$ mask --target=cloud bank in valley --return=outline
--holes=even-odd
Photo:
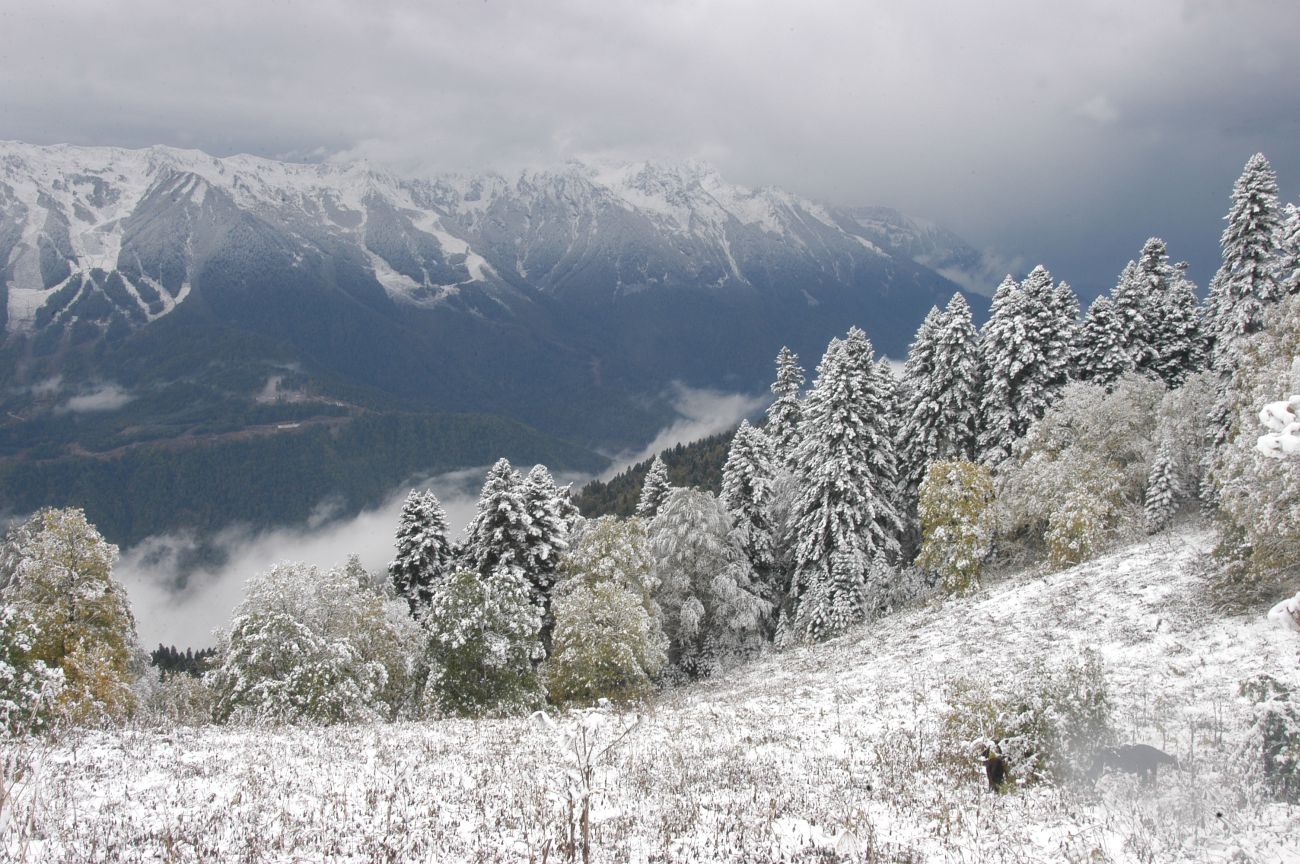
[[[123,552],[113,575],[125,585],[134,607],[141,644],[150,649],[160,643],[200,648],[214,643],[213,631],[228,624],[232,611],[243,596],[246,579],[284,561],[304,562],[323,568],[343,566],[352,554],[373,574],[385,570],[394,553],[394,537],[402,504],[411,488],[433,490],[446,510],[453,540],[459,538],[474,514],[487,465],[402,483],[377,507],[340,519],[336,501],[320,501],[312,516],[301,525],[259,531],[243,526],[226,527],[207,541],[221,553],[222,565],[190,571],[181,588],[177,576],[188,569],[183,561],[196,547],[198,539],[191,535],[167,535],[152,537]],[[645,449],[616,457],[609,475],[669,447],[725,431],[762,408],[766,400],[761,396],[719,392],[678,386],[670,396],[679,418],[660,431]],[[575,474],[556,474],[557,484],[572,484],[575,491],[592,477]],[[523,473],[532,466],[514,466]]]
[[[175,587],[183,556],[196,545],[194,536],[155,536],[124,552],[113,574],[125,585],[134,607],[141,644],[149,649],[160,643],[203,648],[214,643],[213,631],[228,624],[232,611],[243,596],[246,579],[284,561],[306,562],[324,568],[344,565],[350,555],[356,555],[371,573],[385,570],[394,553],[394,536],[402,503],[411,488],[431,488],[443,503],[455,538],[473,516],[479,486],[486,469],[472,469],[399,486],[380,506],[349,518],[329,520],[329,502],[319,509],[319,516],[300,526],[261,531],[235,526],[221,530],[211,542],[226,555],[222,566],[191,572],[184,588]]]

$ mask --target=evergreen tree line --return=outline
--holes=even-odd
[[[446,514],[433,492],[413,490],[404,503],[396,532],[396,556],[380,579],[355,561],[329,571],[286,563],[253,578],[203,677],[144,675],[126,597],[110,575],[116,553],[78,511],[45,511],[13,531],[0,548],[0,648],[14,673],[5,686],[8,725],[58,705],[66,716],[121,719],[143,710],[216,721],[320,722],[509,713],[544,705],[636,700],[667,683],[715,675],[765,649],[833,637],[939,583],[951,591],[972,589],[991,555],[1029,554],[1061,567],[1090,557],[1134,519],[1157,531],[1194,498],[1218,515],[1225,550],[1246,572],[1291,565],[1300,531],[1294,472],[1254,450],[1259,405],[1300,389],[1300,228],[1295,207],[1280,208],[1272,168],[1256,155],[1235,186],[1222,240],[1223,263],[1203,304],[1161,240],[1153,238],[1082,318],[1074,292],[1042,267],[998,286],[989,321],[978,330],[960,294],[922,321],[899,378],[857,327],[829,343],[809,384],[797,356],[782,348],[764,424],[742,423],[730,440],[717,491],[675,485],[665,458],[648,464],[633,516],[585,518],[543,465],[523,475],[502,458],[488,471],[473,518],[458,542],[451,539]],[[182,663],[179,653],[159,647],[160,665]]]

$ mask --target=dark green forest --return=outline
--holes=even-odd
[[[722,473],[734,431],[728,431],[665,450],[661,454],[668,469],[670,483],[675,486],[701,488],[717,493],[721,489]],[[653,460],[645,460],[626,469],[607,481],[594,480],[582,488],[576,497],[575,502],[584,516],[614,515],[625,519],[635,513],[644,478]]]

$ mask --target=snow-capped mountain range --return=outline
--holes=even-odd
[[[928,307],[945,302],[957,286],[926,265],[955,266],[975,254],[957,238],[930,224],[886,209],[838,210],[774,188],[751,189],[727,183],[709,166],[697,163],[570,164],[540,172],[402,178],[361,164],[302,164],[157,147],[136,150],[0,142],[0,319],[19,385],[66,372],[67,358],[89,350],[113,373],[114,358],[140,366],[160,346],[193,354],[197,331],[258,339],[277,363],[298,363],[351,383],[442,407],[512,413],[511,398],[550,389],[555,398],[582,385],[645,393],[674,381],[751,390],[766,381],[776,349],[790,343],[812,365],[827,339],[854,324],[863,325],[881,350],[898,357]],[[184,309],[184,324],[148,338],[137,338]],[[538,411],[514,414],[546,427]],[[188,333],[179,349],[172,333]]]

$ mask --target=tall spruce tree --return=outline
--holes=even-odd
[[[574,512],[567,487],[562,489],[557,486],[547,468],[540,464],[533,467],[523,482],[522,491],[525,507],[530,523],[527,547],[523,567],[537,596],[548,602],[561,557],[568,547],[568,536],[574,520]]]
[[[892,440],[885,420],[887,383],[881,379],[868,338],[855,327],[844,340],[833,339],[819,365],[817,381],[806,399],[801,443],[794,459],[802,490],[794,507],[795,534],[799,539],[795,552],[791,594],[794,599],[794,620],[781,622],[784,637],[791,639],[821,639],[861,619],[867,567],[877,555],[892,559],[897,554],[900,521],[895,504],[897,471]]]
[[[720,499],[735,521],[735,533],[754,571],[756,584],[762,598],[774,607],[780,600],[781,585],[776,577],[775,533],[769,510],[775,490],[776,461],[772,444],[763,430],[752,427],[743,420],[732,440],[724,467]]]
[[[1064,281],[1054,285],[1051,274],[1042,265],[1035,267],[1021,284],[1026,300],[1026,308],[1030,317],[1027,332],[1041,359],[1042,373],[1037,385],[1042,389],[1037,395],[1040,405],[1032,419],[1036,419],[1058,399],[1061,391],[1069,381],[1074,363],[1074,348],[1077,338],[1079,303],[1073,289]]]
[[[1171,388],[1179,386],[1191,375],[1203,368],[1205,357],[1201,313],[1195,287],[1186,275],[1187,263],[1170,265],[1166,259],[1164,242],[1152,237],[1144,248],[1140,268],[1145,273],[1155,271],[1149,278],[1153,285],[1154,300],[1151,305],[1153,322],[1152,332],[1155,355],[1151,371]]]
[[[942,460],[973,460],[979,427],[979,389],[981,376],[978,335],[973,325],[970,307],[961,294],[954,294],[944,311],[939,314],[932,328],[921,327],[909,355],[902,388],[905,400],[900,409],[900,426],[896,437],[899,462],[900,506],[907,512],[914,510],[920,485],[930,462]],[[918,354],[918,363],[912,364],[913,352]]]
[[[1129,368],[1141,374],[1150,374],[1157,359],[1152,330],[1151,318],[1155,311],[1156,298],[1152,296],[1154,287],[1136,262],[1130,261],[1123,270],[1112,292],[1111,299],[1111,312],[1119,332],[1121,343],[1130,359]]]
[[[799,441],[802,406],[800,396],[805,380],[804,371],[799,365],[799,357],[786,347],[782,347],[776,359],[777,373],[770,390],[775,394],[775,399],[768,408],[766,433],[772,443],[774,454],[781,464],[790,465]]]
[[[1287,204],[1284,209],[1276,240],[1277,256],[1276,272],[1280,294],[1300,294],[1300,209],[1294,204]]]
[[[396,556],[388,566],[390,581],[396,594],[406,600],[413,615],[427,608],[436,585],[449,575],[452,558],[448,537],[448,527],[446,513],[432,491],[420,492],[412,490],[403,505],[396,534]]]
[[[636,510],[636,515],[648,519],[653,518],[672,488],[668,480],[667,467],[660,454],[656,454],[643,481],[642,489]]]
[[[994,466],[1009,457],[1014,440],[1023,432],[1017,400],[1017,392],[1024,364],[1020,357],[1027,339],[1025,331],[1026,321],[1022,309],[1022,297],[1018,283],[1009,275],[997,286],[991,306],[991,314],[981,333],[981,366],[984,373],[980,411],[982,422],[978,444],[983,462]]]
[[[1148,529],[1152,534],[1166,528],[1172,520],[1177,504],[1178,498],[1182,493],[1177,479],[1174,461],[1167,447],[1162,445],[1159,450],[1150,470],[1145,497],[1145,513]]]
[[[1123,328],[1110,299],[1102,294],[1090,306],[1079,335],[1077,351],[1077,377],[1084,381],[1104,386],[1108,392],[1113,389],[1114,383],[1133,368],[1133,357],[1126,347]]]
[[[981,461],[994,467],[1010,455],[1014,442],[1055,402],[1071,375],[1077,339],[1076,322],[1070,318],[1073,292],[1052,283],[1050,272],[1038,265],[1019,285],[1009,275],[995,292],[990,320],[986,323],[981,339],[982,364],[985,375],[981,406],[983,425],[980,438]]]
[[[466,538],[462,551],[463,565],[485,577],[504,567],[513,568],[523,575],[534,557],[531,538],[533,527],[525,498],[522,478],[503,457],[488,471],[477,505],[476,514],[466,529]]]
[[[1230,209],[1225,218],[1227,225],[1221,237],[1222,264],[1218,274],[1221,284],[1221,294],[1215,314],[1215,367],[1227,374],[1237,364],[1240,338],[1258,331],[1264,326],[1265,308],[1280,299],[1281,293],[1276,277],[1275,240],[1281,221],[1276,176],[1263,154],[1255,154],[1248,161],[1241,175],[1234,185]]]

